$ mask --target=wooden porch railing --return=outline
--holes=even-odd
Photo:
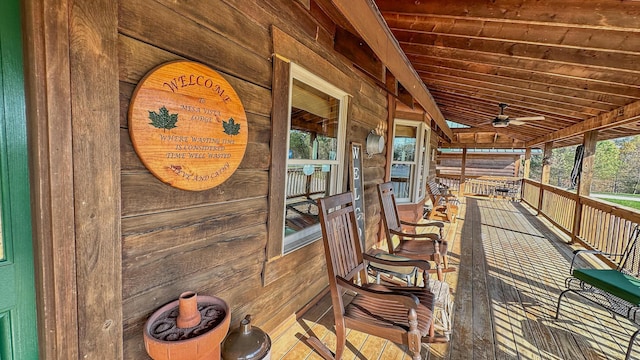
[[[314,172],[310,175],[305,175],[302,168],[289,168],[287,171],[287,175],[286,194],[287,198],[291,198],[304,196],[310,199],[311,195],[325,193],[327,185],[327,172],[322,171],[321,167],[315,167]]]
[[[559,229],[571,237],[571,242],[578,242],[588,248],[599,250],[611,254],[618,254],[626,247],[629,237],[635,225],[640,223],[640,212],[635,210],[585,196],[578,196],[576,193],[528,179],[520,180],[516,178],[492,177],[467,177],[464,184],[464,195],[491,195],[497,186],[522,181],[521,200],[536,210]],[[456,176],[438,175],[438,181],[448,186],[454,191],[460,191],[460,178]],[[614,266],[620,259],[616,256],[612,255],[602,259]]]
[[[640,223],[640,212],[586,196],[579,196],[575,193],[527,179],[523,183],[523,201],[535,209],[562,231],[571,236],[572,241],[580,242],[586,247],[613,254],[619,254],[626,245],[630,234],[636,224]],[[617,263],[619,258],[613,255],[603,259],[609,261],[612,265]]]
[[[517,193],[516,197],[520,199],[521,179],[516,177],[479,176],[466,176],[464,184],[464,195],[477,195],[494,196],[496,188],[509,189],[509,197]],[[460,177],[452,175],[437,175],[438,182],[449,187],[450,191],[459,192],[460,188]]]

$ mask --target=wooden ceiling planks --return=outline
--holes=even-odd
[[[512,117],[543,115],[546,120],[498,129],[501,134],[507,134],[530,145],[538,145],[541,140],[553,140],[556,147],[580,143],[583,130],[605,122],[607,126],[600,126],[599,138],[604,139],[640,133],[640,127],[628,106],[640,100],[640,2],[607,0],[592,1],[574,0],[549,0],[543,1],[509,0],[488,1],[464,0],[453,1],[375,0],[376,4],[392,33],[431,93],[446,119],[486,131],[487,125],[499,111],[498,103],[504,102],[510,105],[504,112]],[[614,121],[608,122],[620,109],[626,109]]]

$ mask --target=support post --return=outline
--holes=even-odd
[[[531,147],[527,147],[525,151],[524,165],[523,178],[527,179],[531,176],[530,175],[531,158],[532,148]]]
[[[591,184],[592,183],[598,132],[597,129],[583,134],[583,143],[584,151],[582,163],[582,169],[577,188],[576,205],[574,217],[573,227],[571,235],[571,243],[575,243],[580,233],[582,214],[582,205],[581,196],[589,196]]]
[[[542,167],[541,184],[537,212],[539,215],[542,209],[544,190],[544,185],[549,183],[550,176],[551,162],[552,153],[553,147],[553,142],[547,142],[544,146],[543,162]]]
[[[463,148],[461,164],[460,181],[459,188],[459,192],[458,196],[464,196],[465,190],[465,184],[466,180],[465,176],[466,170],[467,150],[467,147]]]

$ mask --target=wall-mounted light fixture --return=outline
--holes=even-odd
[[[384,137],[375,133],[373,130],[367,137],[366,142],[366,153],[371,156],[382,153],[384,149]]]

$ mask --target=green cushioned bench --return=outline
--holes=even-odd
[[[555,318],[559,316],[561,303],[563,296],[569,293],[574,293],[604,308],[613,314],[617,314],[626,318],[636,325],[640,327],[640,263],[640,248],[637,244],[640,234],[640,225],[635,225],[631,231],[623,252],[619,254],[606,253],[595,250],[580,250],[574,251],[574,257],[571,264],[571,276],[565,280],[566,289],[559,295]],[[586,255],[602,255],[618,261],[617,269],[597,269],[589,268],[573,269],[577,259]],[[640,333],[638,329],[630,338],[625,359],[630,359],[632,347],[636,338]]]
[[[576,269],[573,273],[573,277],[577,278],[610,294],[627,301],[632,304],[636,305],[640,305],[640,279],[613,269]]]

